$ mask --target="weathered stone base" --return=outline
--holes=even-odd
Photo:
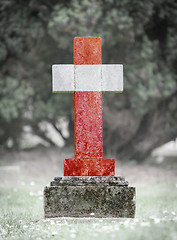
[[[51,182],[51,186],[46,186],[44,190],[44,213],[45,217],[49,218],[58,217],[84,217],[123,218],[133,218],[135,215],[135,187],[128,187],[128,182],[122,177],[57,177]]]

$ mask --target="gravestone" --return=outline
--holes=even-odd
[[[115,176],[115,159],[107,159],[103,158],[103,144],[102,121],[102,91],[107,92],[123,92],[123,66],[118,64],[102,64],[101,47],[101,38],[97,37],[76,37],[74,40],[74,65],[70,64],[62,65],[53,65],[52,69],[53,81],[53,92],[74,92],[74,113],[75,119],[74,123],[75,137],[75,158],[67,159],[64,160],[64,177],[55,177],[50,186],[46,186],[44,190],[44,213],[45,217],[135,217],[135,188],[128,186],[128,182],[123,177]]]

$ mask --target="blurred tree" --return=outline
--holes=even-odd
[[[177,72],[176,68],[177,58],[177,37],[176,33],[177,19],[177,4],[175,0],[132,1],[128,0],[121,1],[111,0],[74,0],[70,1],[28,0],[0,1],[0,62],[1,66],[0,81],[0,144],[5,147],[9,138],[13,139],[13,147],[18,147],[23,125],[29,124],[37,134],[53,144],[39,127],[39,123],[44,120],[52,123],[55,128],[62,134],[57,125],[57,118],[64,116],[69,120],[70,138],[66,144],[73,143],[73,94],[51,94],[51,63],[72,63],[72,41],[75,36],[101,36],[103,44],[103,63],[124,63],[124,83],[125,89],[124,94],[104,93],[104,152],[117,155],[119,159],[132,159],[143,160],[156,147],[175,138],[177,134]]]

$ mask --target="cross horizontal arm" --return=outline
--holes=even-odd
[[[68,65],[52,65],[53,92],[62,92],[85,91],[98,91],[119,92],[123,92],[123,65],[119,64],[111,64],[89,65],[74,65],[70,64]]]

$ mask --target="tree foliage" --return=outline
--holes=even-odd
[[[51,63],[72,63],[72,56],[73,48],[72,44],[74,36],[102,36],[103,63],[124,63],[124,85],[125,90],[123,94],[116,94],[110,93],[104,94],[104,134],[105,152],[111,152],[118,155],[122,158],[135,158],[139,160],[147,156],[152,149],[176,137],[177,133],[176,119],[177,115],[177,72],[176,68],[177,58],[177,37],[176,33],[177,19],[177,4],[175,0],[132,1],[128,0],[119,1],[111,0],[74,0],[70,1],[28,0],[0,1],[0,62],[1,66],[0,79],[0,144],[5,147],[9,138],[13,139],[14,147],[18,147],[20,137],[24,125],[30,125],[37,134],[43,134],[39,128],[39,123],[44,120],[51,122],[61,134],[61,130],[56,127],[58,116],[65,116],[70,123],[71,142],[73,138],[73,94],[51,94]]]

